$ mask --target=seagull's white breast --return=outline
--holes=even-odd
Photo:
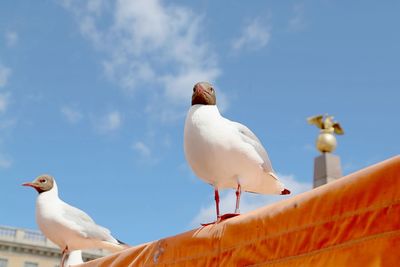
[[[36,220],[38,225],[40,229],[46,237],[50,239],[53,243],[57,244],[61,248],[66,247],[65,236],[68,235],[63,226],[62,219],[60,215],[60,208],[61,202],[59,198],[49,194],[51,192],[45,192],[40,194],[37,198],[36,205]]]

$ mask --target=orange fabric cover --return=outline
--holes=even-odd
[[[81,267],[104,266],[120,267],[133,266],[297,266],[331,266],[335,267],[348,266],[400,266],[400,155],[388,160],[349,175],[329,184],[291,198],[227,220],[218,224],[200,228],[171,237],[134,247],[121,252],[80,265]]]

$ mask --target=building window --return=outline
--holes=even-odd
[[[29,262],[25,262],[24,265],[24,267],[38,267],[38,263]]]
[[[7,267],[8,261],[9,260],[0,258],[0,267]]]

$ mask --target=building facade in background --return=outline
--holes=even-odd
[[[59,248],[38,231],[5,226],[0,226],[0,267],[59,267],[61,256],[61,252]],[[106,255],[102,250],[91,250],[87,252],[83,252],[83,260],[86,261],[94,259]]]

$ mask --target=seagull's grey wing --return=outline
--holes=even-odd
[[[111,232],[107,228],[97,225],[91,217],[87,214],[81,210],[72,206],[71,206],[64,202],[63,213],[63,218],[69,221],[74,229],[80,233],[80,234],[86,238],[107,241],[114,243],[118,243],[115,238],[112,237]]]
[[[230,121],[236,127],[239,132],[241,136],[243,141],[251,145],[262,159],[264,161],[263,162],[262,166],[264,170],[268,172],[272,171],[273,172],[272,166],[267,153],[261,142],[257,137],[249,128],[244,125],[237,122]]]

